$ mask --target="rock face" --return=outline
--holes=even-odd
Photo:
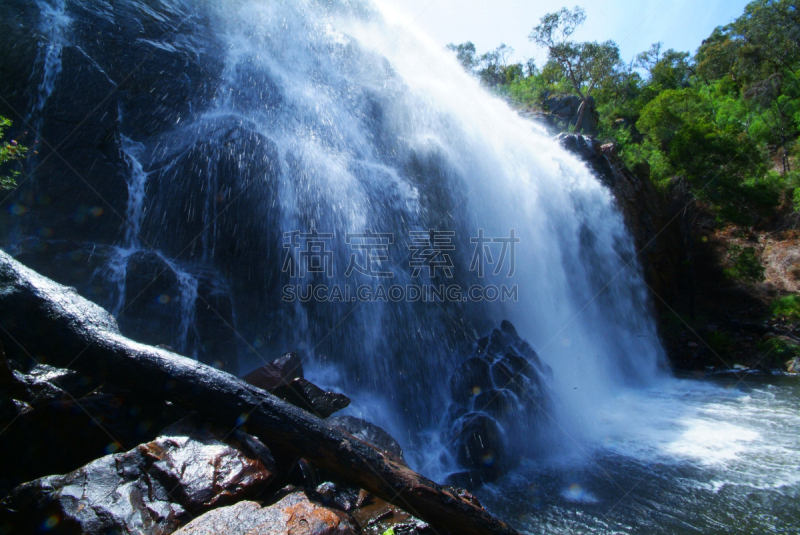
[[[301,358],[296,353],[287,353],[286,355],[247,374],[242,379],[247,382],[265,390],[288,402],[321,418],[327,418],[336,412],[349,406],[350,400],[346,395],[325,391],[304,378]]]
[[[6,532],[32,532],[53,517],[64,533],[99,534],[118,532],[170,533],[196,515],[208,509],[256,495],[274,479],[276,468],[268,449],[252,437],[243,437],[222,441],[223,432],[211,430],[190,422],[183,422],[164,430],[159,438],[125,453],[106,456],[64,476],[49,476],[17,487],[2,503],[2,525]]]
[[[515,466],[523,455],[534,453],[527,447],[534,442],[538,426],[542,425],[543,412],[551,401],[546,386],[546,379],[552,372],[540,359],[528,343],[521,339],[511,323],[503,320],[501,327],[478,341],[467,358],[450,378],[450,389],[453,402],[448,409],[445,426],[453,444],[456,459],[468,472],[459,476],[459,483],[471,480],[473,484],[496,479]]]
[[[562,146],[582,159],[612,192],[634,238],[637,250],[642,252],[638,257],[648,284],[660,295],[669,301],[671,297],[680,293],[680,279],[685,276],[683,264],[687,257],[680,252],[685,250],[680,221],[673,221],[674,214],[687,204],[679,201],[675,204],[659,193],[649,179],[649,169],[643,168],[630,172],[618,157],[614,144],[601,145],[593,139],[576,134],[563,134],[558,137]]]
[[[353,535],[357,533],[356,524],[346,513],[314,503],[301,491],[295,491],[273,505],[264,507],[254,501],[244,501],[232,506],[220,508],[202,515],[177,531],[175,535]]]

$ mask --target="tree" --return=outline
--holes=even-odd
[[[484,54],[480,57],[478,74],[482,82],[489,87],[495,87],[499,85],[505,85],[522,76],[523,72],[523,68],[521,64],[513,64],[509,65],[508,61],[513,55],[514,49],[508,45],[502,44],[498,48]]]
[[[778,193],[771,185],[757,179],[766,174],[765,158],[757,144],[744,132],[730,125],[722,126],[715,123],[713,109],[708,99],[702,96],[693,88],[663,91],[644,108],[636,125],[650,143],[657,147],[666,155],[668,166],[663,172],[684,176],[693,187],[697,195],[708,200],[718,208],[723,218],[741,223],[750,223],[753,217],[773,208],[778,203]]]
[[[4,141],[5,132],[7,128],[11,126],[12,122],[4,117],[0,116],[0,190],[13,189],[16,185],[15,178],[19,175],[19,171],[15,169],[8,169],[9,164],[24,158],[28,149],[21,145],[15,140]]]
[[[752,111],[769,133],[769,143],[780,147],[782,165],[784,175],[790,171],[789,151],[800,126],[797,115],[800,110],[798,103],[800,96],[800,47],[796,46],[800,38],[800,6],[797,0],[757,0],[747,5],[744,14],[728,26],[717,28],[709,39],[705,41],[698,52],[698,73],[707,79],[718,80],[728,77],[739,87],[745,101],[750,103]]]
[[[548,14],[541,18],[539,25],[534,28],[529,37],[531,41],[548,49],[549,59],[559,65],[575,92],[582,100],[575,128],[580,128],[588,100],[596,88],[604,83],[614,72],[620,64],[620,54],[617,45],[611,40],[602,43],[594,42],[577,43],[569,39],[586,18],[585,11],[577,6],[572,10],[564,8],[557,12]]]
[[[450,43],[445,47],[456,54],[457,59],[466,71],[473,73],[479,64],[479,60],[477,58],[477,51],[473,42],[467,42],[457,45]]]

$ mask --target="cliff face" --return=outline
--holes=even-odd
[[[633,236],[647,283],[653,295],[653,301],[658,309],[663,309],[666,304],[672,302],[686,284],[684,263],[687,255],[684,228],[688,211],[692,205],[688,198],[682,195],[680,186],[674,188],[670,198],[658,191],[649,179],[649,170],[645,168],[630,171],[620,159],[613,144],[602,145],[591,138],[573,134],[562,134],[559,138],[563,147],[579,156],[593,170],[601,181],[612,191],[629,229]]]

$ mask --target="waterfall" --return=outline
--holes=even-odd
[[[274,351],[296,343],[319,368],[334,369],[344,391],[365,393],[369,405],[393,406],[401,426],[417,431],[433,427],[445,405],[447,377],[458,363],[451,361],[455,347],[507,316],[554,370],[553,389],[558,393],[557,418],[572,437],[592,437],[592,405],[624,385],[646,384],[659,376],[663,358],[632,242],[610,192],[579,162],[535,124],[522,119],[501,100],[491,96],[444,51],[396,22],[396,16],[367,2],[295,2],[291,4],[248,1],[222,13],[228,47],[221,92],[210,109],[180,131],[217,147],[240,139],[270,148],[245,162],[266,204],[250,208],[270,219],[262,232],[301,233],[297,249],[282,244],[291,255],[306,251],[308,239],[328,246],[335,270],[296,278],[304,284],[381,286],[387,282],[344,272],[354,251],[346,233],[388,233],[394,239],[380,270],[394,272],[390,284],[437,283],[447,277],[416,278],[409,263],[415,232],[452,231],[454,280],[465,288],[479,279],[469,269],[476,236],[507,237],[514,231],[518,239],[514,277],[488,272],[483,283],[519,285],[517,302],[428,304],[379,301],[355,305],[338,302],[278,303],[270,320],[292,335],[276,340]],[[194,158],[185,142],[171,148],[163,142],[157,159]],[[163,199],[176,190],[177,174],[160,176]],[[230,156],[212,148],[212,160]],[[283,273],[283,283],[295,282]]]
[[[633,244],[610,192],[538,125],[523,118],[467,74],[449,53],[419,34],[388,7],[367,0],[211,1],[178,0],[152,8],[125,1],[111,7],[100,1],[87,2],[81,17],[97,17],[104,32],[123,24],[142,29],[117,40],[74,37],[88,61],[81,65],[99,79],[128,84],[112,95],[119,107],[115,139],[117,168],[126,188],[125,225],[110,246],[105,267],[95,273],[110,309],[124,317],[120,327],[146,334],[155,325],[160,340],[189,355],[224,349],[238,353],[238,371],[244,373],[290,349],[302,353],[311,376],[354,397],[353,412],[370,417],[397,435],[417,467],[422,467],[425,449],[442,442],[436,432],[450,398],[448,380],[463,360],[460,350],[508,318],[552,370],[552,419],[572,442],[598,438],[593,406],[625,386],[650,384],[660,376],[664,360]],[[67,19],[62,8],[46,47],[45,74],[34,111],[41,110],[53,89]],[[198,307],[201,297],[207,305],[217,287],[225,287],[231,305]],[[164,272],[155,295],[147,295],[149,276]],[[235,343],[215,336],[235,330]],[[129,281],[136,276],[142,291],[132,292]],[[132,67],[141,68],[142,77],[127,78]],[[138,318],[126,309],[144,294],[137,304]]]
[[[46,41],[40,44],[39,57],[36,62],[41,64],[42,75],[30,115],[27,120],[33,120],[34,127],[37,131],[41,129],[41,115],[49,98],[53,93],[57,80],[62,69],[62,49],[68,43],[67,34],[71,21],[66,12],[66,0],[37,0],[41,16],[39,29],[46,38]]]

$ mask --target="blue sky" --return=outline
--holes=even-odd
[[[693,52],[716,26],[727,24],[741,14],[748,1],[744,0],[584,0],[576,2],[587,11],[587,23],[574,35],[577,40],[603,40],[612,39],[617,42],[626,61],[656,42],[665,42],[665,47]],[[527,36],[544,13],[556,11],[565,5],[574,6],[576,1],[554,0],[382,0],[407,14],[409,21],[419,17],[414,25],[443,46],[449,43],[474,42],[481,53],[493,49],[503,42],[515,48],[515,59],[537,58],[539,66],[546,55],[529,42]]]

